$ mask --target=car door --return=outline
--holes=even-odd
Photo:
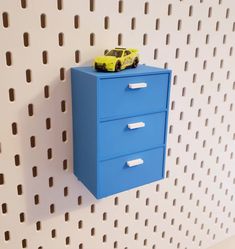
[[[132,64],[131,52],[127,50],[124,52],[124,66],[128,66]]]

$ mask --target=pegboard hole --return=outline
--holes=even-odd
[[[118,12],[121,13],[124,11],[124,7],[123,0],[120,0],[118,4]]]
[[[92,204],[90,210],[91,213],[95,213],[95,204]]]
[[[56,229],[52,229],[51,232],[51,236],[52,238],[56,238]]]
[[[90,35],[90,46],[94,46],[95,44],[95,35],[96,34],[92,33]]]
[[[60,68],[60,80],[63,81],[65,80],[65,68]]]
[[[42,222],[38,221],[36,223],[36,229],[37,231],[41,230],[41,223]]]
[[[187,35],[186,44],[189,45],[191,41],[191,35],[189,34]]]
[[[17,123],[15,122],[13,123],[12,124],[12,134],[15,135],[18,133],[17,127]]]
[[[92,228],[91,231],[91,236],[95,236],[95,228]]]
[[[9,91],[9,99],[11,102],[15,101],[15,90],[12,88],[10,88]]]
[[[28,107],[28,114],[29,116],[33,116],[34,114],[34,109],[33,104],[29,104]]]
[[[39,195],[37,193],[34,197],[34,204],[37,205],[39,204]]]
[[[78,229],[82,229],[83,227],[83,221],[81,219],[78,223]]]
[[[48,64],[48,52],[47,51],[43,51],[42,54],[42,60],[43,64]]]
[[[189,8],[189,17],[192,17],[193,13],[193,8],[192,4]]]
[[[75,15],[74,18],[74,27],[75,29],[79,29],[80,25],[80,16],[79,15]]]
[[[7,66],[11,66],[12,64],[12,54],[9,50],[7,53],[6,51],[6,64]]]
[[[55,206],[56,205],[52,204],[50,206],[50,212],[51,214],[55,213]]]
[[[138,240],[138,233],[135,233],[134,236],[134,240]]]
[[[119,205],[119,201],[118,197],[115,197],[114,202],[114,203],[115,206]]]
[[[182,28],[182,20],[178,20],[177,26],[177,30],[180,31]]]
[[[49,98],[50,94],[50,88],[47,84],[45,87],[44,85],[44,96],[45,98]]]
[[[154,49],[154,60],[157,60],[158,58],[158,49]]]
[[[36,167],[35,165],[32,169],[32,173],[33,177],[37,177],[38,175],[37,165]]]
[[[95,9],[95,0],[90,0],[90,10],[92,13]]]
[[[103,221],[106,221],[107,219],[107,213],[105,211],[103,214]]]
[[[115,220],[114,223],[114,227],[117,228],[118,226],[118,220]]]
[[[31,148],[34,148],[36,145],[36,140],[35,136],[31,136],[30,139],[30,144]]]
[[[125,208],[125,213],[129,213],[129,205],[126,205]]]
[[[53,187],[54,183],[54,181],[53,177],[49,177],[48,182],[49,187]]]
[[[136,19],[134,16],[131,20],[131,29],[134,30],[136,29]]]
[[[230,14],[230,9],[228,7],[226,10],[226,16],[225,16],[227,20],[229,18]]]
[[[25,222],[25,215],[22,211],[22,213],[20,213],[19,217],[20,219],[21,224],[22,223]]]
[[[170,34],[167,34],[166,37],[166,45],[169,45],[170,43]]]
[[[41,28],[46,28],[47,24],[46,14],[42,13],[44,14],[41,14],[40,18]]]
[[[27,47],[29,46],[29,33],[25,32],[23,35],[23,38],[24,46]]]
[[[4,203],[0,206],[2,206],[2,214],[6,214],[8,212],[7,203]]]
[[[148,41],[148,36],[149,35],[145,34],[143,36],[143,45],[146,46]]]
[[[218,31],[219,31],[220,27],[220,22],[218,21],[216,22],[216,26],[215,30]]]
[[[59,46],[64,46],[64,34],[62,32],[58,34],[58,40]]]
[[[77,202],[79,206],[82,205],[82,196],[78,196]]]
[[[70,238],[71,237],[67,236],[65,241],[66,243],[64,244],[69,245],[70,243]]]
[[[21,7],[25,9],[26,7],[27,9],[27,0],[21,0]]]
[[[64,187],[64,197],[67,197],[69,193],[68,187]]]
[[[144,7],[144,14],[149,14],[149,2],[145,2]]]
[[[58,10],[62,10],[63,8],[63,0],[57,0],[57,6]]]
[[[10,239],[10,231],[5,231],[4,233],[4,237],[5,241],[9,241]]]
[[[4,174],[1,173],[0,176],[0,185],[3,185],[4,183]]]
[[[102,239],[103,243],[107,242],[107,235],[103,235]]]
[[[64,160],[63,161],[63,170],[68,170],[68,160],[66,159]]]
[[[19,166],[20,164],[20,156],[21,155],[17,154],[14,156],[15,166]]]
[[[104,29],[107,29],[105,30],[109,29],[109,18],[107,15],[104,19]]]
[[[77,50],[75,52],[75,62],[78,63],[80,62],[80,52],[81,51]]]
[[[23,188],[21,184],[17,185],[17,193],[18,195],[22,195],[23,193]]]
[[[136,212],[135,215],[135,220],[138,220],[139,218],[139,212]]]
[[[155,29],[158,30],[160,29],[160,19],[158,19],[160,18],[156,19]]]
[[[168,7],[168,16],[172,15],[172,4],[169,4]]]
[[[47,130],[51,129],[51,120],[52,119],[48,118],[46,120],[46,128]]]
[[[26,71],[26,82],[29,83],[33,80],[32,79],[31,71],[32,70],[28,69]]]
[[[62,141],[65,142],[67,141],[67,131],[63,131],[62,134]]]
[[[121,46],[123,42],[123,37],[121,33],[119,33],[118,36],[118,46]]]
[[[47,151],[47,157],[50,161],[52,158],[52,148],[49,148]]]
[[[3,26],[4,28],[8,28],[9,26],[9,16],[7,12],[3,12],[2,15]]]

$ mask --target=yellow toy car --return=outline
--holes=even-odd
[[[98,71],[113,71],[117,72],[124,69],[128,67],[131,67],[136,68],[139,62],[139,57],[138,50],[136,49],[116,48],[107,52],[104,56],[96,57],[94,61],[94,68]]]

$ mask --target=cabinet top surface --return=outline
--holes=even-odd
[[[141,65],[140,65],[136,68],[129,68],[119,72],[98,72],[92,67],[73,67],[72,70],[89,74],[94,76],[98,78],[109,78],[124,77],[141,75],[158,74],[166,73],[170,73],[172,71],[168,69],[159,68],[151,66]]]

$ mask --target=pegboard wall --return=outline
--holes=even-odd
[[[217,242],[235,234],[235,110],[235,0],[121,0],[0,0],[0,73],[1,77],[0,96],[0,249],[18,249],[22,248],[37,249],[65,248],[78,249],[187,249],[206,248]],[[166,179],[97,201],[73,175],[72,153],[70,66],[90,65],[92,58],[115,46],[137,47],[141,52],[141,62],[150,65],[169,68],[173,70],[166,169]]]

